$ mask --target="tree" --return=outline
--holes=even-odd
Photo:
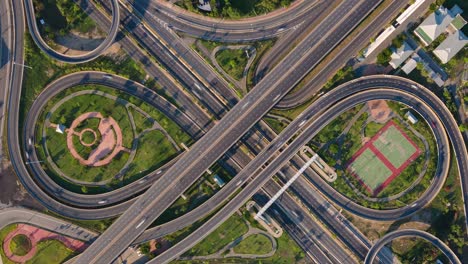
[[[386,48],[386,49],[382,51],[382,52],[378,54],[377,59],[377,63],[382,65],[386,65],[391,60],[391,56],[392,52],[390,49],[391,48]]]
[[[88,190],[87,186],[82,186],[81,189],[82,193],[86,193],[84,194],[88,193]]]
[[[459,128],[460,132],[464,132],[468,131],[468,124],[462,124],[458,126],[460,127]]]
[[[146,255],[149,255],[150,253],[150,247],[149,242],[145,242],[147,243],[143,243],[140,247],[141,254],[142,253]]]

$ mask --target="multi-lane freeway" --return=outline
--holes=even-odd
[[[229,148],[269,110],[273,107],[284,94],[291,89],[291,85],[296,83],[327,53],[362,20],[364,14],[368,13],[381,1],[364,1],[350,0],[345,2],[332,12],[307,39],[296,47],[282,62],[223,117],[208,133],[195,143],[157,183],[152,186],[123,214],[78,259],[76,263],[110,262],[119,254],[170,205]]]
[[[144,191],[136,183],[117,192],[80,200],[73,194],[43,180],[49,177],[37,166],[30,166],[31,172],[38,178],[32,179],[23,161],[22,148],[35,159],[33,148],[26,143],[28,138],[34,138],[34,134],[26,129],[21,146],[18,128],[19,101],[21,89],[11,89],[8,125],[9,146],[12,163],[22,182],[31,194],[49,208],[77,218],[99,218],[118,214],[128,209],[110,229],[105,233],[78,259],[76,263],[106,263],[117,257],[127,245],[133,242],[155,218],[177,198],[200,175],[241,137],[260,118],[272,107],[357,24],[380,1],[346,0],[313,31],[269,74],[243,99],[239,102],[186,153],[181,156],[161,177],[148,177],[159,181],[135,201],[122,202],[124,197],[135,190]],[[282,167],[313,134],[339,113],[359,102],[379,98],[401,101],[420,111],[427,121],[438,125],[433,129],[439,148],[439,164],[437,173],[431,187],[410,207],[379,211],[365,208],[354,203],[334,190],[319,177],[315,177],[310,181],[330,199],[343,208],[359,215],[373,219],[382,220],[400,219],[412,214],[426,205],[437,195],[447,174],[450,155],[448,138],[452,143],[461,175],[464,199],[468,189],[466,148],[455,121],[441,101],[422,87],[408,80],[387,76],[375,76],[354,81],[338,88],[318,100],[275,139],[229,183],[215,196],[206,203],[191,212],[196,218],[180,217],[165,227],[174,231],[194,222],[212,210],[243,184],[245,188],[200,228],[180,243],[154,261],[167,262],[190,247],[211,231],[249,198]],[[57,80],[55,88],[61,84],[68,87],[89,82],[103,84],[132,93],[139,98],[147,98],[156,108],[169,107],[165,113],[187,129],[200,129],[187,115],[174,115],[178,110],[141,85],[129,83],[115,75],[107,84],[100,73],[80,73]],[[56,59],[73,63],[88,61],[96,57],[112,43],[118,28],[119,11],[117,1],[112,1],[113,19],[109,36],[98,49],[80,57],[73,57],[57,54],[46,45],[41,44],[42,39],[35,23],[32,1],[26,1],[26,14],[33,39],[48,54]],[[13,60],[20,65],[24,62],[21,47],[24,28],[22,4],[13,2],[15,47],[11,50]],[[21,87],[23,67],[13,67],[9,87]],[[35,104],[38,111],[60,88],[46,90]],[[115,202],[109,203],[109,207],[97,208],[96,203],[106,195],[115,195]],[[32,114],[28,118],[28,127],[33,128],[38,117]],[[164,226],[148,231],[145,235],[155,232],[165,233]],[[287,142],[293,135],[297,136],[293,142]],[[246,180],[252,177],[251,182]]]

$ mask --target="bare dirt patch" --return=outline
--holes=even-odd
[[[374,120],[375,122],[380,123],[385,123],[389,118],[392,112],[385,100],[371,100],[373,101],[369,101],[366,103],[369,110],[371,116]]]

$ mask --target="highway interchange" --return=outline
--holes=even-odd
[[[374,210],[362,207],[336,192],[317,175],[313,175],[312,184],[340,207],[367,218],[381,220],[394,220],[403,218],[416,212],[432,201],[442,186],[447,175],[450,156],[449,139],[454,149],[462,181],[465,201],[468,188],[468,183],[464,176],[468,174],[466,147],[458,130],[456,122],[441,101],[426,89],[408,80],[389,76],[375,76],[362,78],[343,85],[319,98],[270,143],[252,160],[241,157],[236,161],[240,171],[224,188],[204,204],[185,215],[159,227],[143,232],[181,193],[234,144],[309,71],[363,18],[362,14],[370,12],[380,1],[345,1],[322,22],[318,30],[314,30],[245,97],[240,101],[233,96],[233,92],[221,81],[212,82],[200,81],[199,86],[212,86],[214,90],[201,102],[216,116],[223,118],[214,125],[206,123],[195,113],[179,114],[180,110],[152,91],[137,83],[115,76],[110,80],[103,78],[104,73],[94,72],[82,72],[65,76],[50,85],[36,100],[26,122],[25,135],[20,135],[17,124],[20,90],[12,87],[21,87],[23,67],[13,67],[11,78],[9,118],[7,122],[11,160],[22,183],[32,195],[50,209],[70,217],[84,219],[96,219],[123,214],[75,263],[106,263],[111,261],[140,235],[152,238],[178,230],[207,215],[242,186],[242,190],[198,229],[182,241],[155,259],[153,263],[165,263],[176,257],[194,245],[218,226],[251,197],[283,167],[289,167],[287,163],[310,138],[341,112],[360,102],[372,99],[398,100],[413,107],[427,119],[438,124],[433,131],[439,147],[439,164],[435,179],[430,187],[413,206],[389,210]],[[47,101],[61,90],[85,83],[100,84],[131,93],[162,111],[198,140],[191,148],[166,169],[164,174],[147,176],[150,182],[158,182],[137,199],[127,200],[133,194],[143,192],[145,188],[137,182],[111,193],[100,195],[79,195],[62,189],[50,180],[41,168],[32,164],[26,167],[22,153],[28,153],[29,159],[36,159],[35,152],[26,139],[34,138],[34,128],[40,110]],[[21,3],[11,3],[15,14],[14,26],[16,47],[11,52],[14,62],[23,63],[22,44],[24,25]],[[58,56],[46,46],[42,46],[37,27],[31,33],[41,49],[54,58],[71,63],[79,63],[93,59],[113,42],[113,37],[107,37],[105,46],[82,57]],[[281,14],[288,23],[274,26],[269,33],[259,30],[251,39],[276,35],[279,29],[297,26],[292,14],[297,6]],[[113,12],[112,34],[117,34],[119,14],[115,0]],[[32,4],[25,1],[27,22],[35,21]],[[175,75],[190,76],[184,84],[196,83],[197,76],[188,74],[182,67]],[[110,199],[108,206],[97,206],[101,199]],[[236,41],[241,35],[232,34],[226,41]],[[313,5],[299,10],[305,14],[312,9]],[[229,23],[218,22],[219,28],[228,27]],[[145,223],[139,228],[134,228],[141,220]],[[240,27],[239,31],[246,30],[246,26],[233,24]],[[197,27],[192,32],[204,32]],[[233,153],[232,160],[241,155]],[[211,70],[201,66],[196,69]],[[177,183],[172,182],[176,178],[181,178]],[[288,142],[295,135],[294,141]]]

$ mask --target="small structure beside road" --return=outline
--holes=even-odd
[[[418,121],[418,119],[409,111],[405,114],[406,117],[412,124],[416,124]]]

